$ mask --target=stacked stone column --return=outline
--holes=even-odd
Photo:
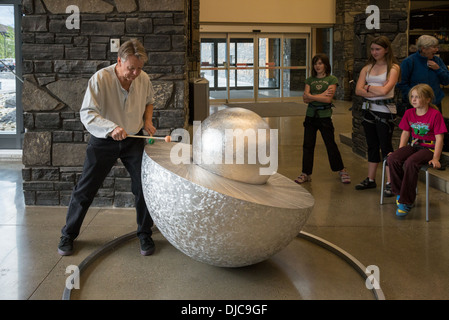
[[[90,0],[23,0],[22,32],[23,75],[24,81],[22,99],[25,132],[23,147],[23,187],[26,205],[67,205],[73,188],[82,170],[87,142],[90,136],[80,121],[79,112],[89,78],[98,70],[116,62],[117,54],[110,51],[110,39],[119,39],[121,43],[132,38],[140,39],[147,51],[150,61],[143,67],[152,80],[156,95],[153,122],[161,135],[169,134],[173,129],[186,127],[188,120],[188,88],[189,78],[197,76],[197,67],[199,59],[198,45],[188,39],[198,32],[198,0],[118,0],[112,1]],[[119,160],[108,176],[94,201],[93,206],[133,207],[134,199],[130,189],[130,177]],[[79,28],[70,28],[72,11],[66,12],[68,5],[79,8]]]

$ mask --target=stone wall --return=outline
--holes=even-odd
[[[364,30],[365,34],[374,35],[380,35],[386,33],[391,35],[395,33],[401,36],[396,42],[406,40],[405,31],[407,28],[408,0],[336,0],[336,23],[334,27],[333,40],[333,73],[339,80],[339,86],[337,90],[335,98],[339,100],[344,100],[351,101],[353,94],[353,87],[350,82],[352,80],[356,81],[357,77],[357,69],[354,65],[355,54],[360,52],[360,41],[365,41],[364,37],[356,39],[356,35],[361,30],[355,30],[355,21],[356,15],[360,23],[358,28],[362,28],[369,14],[364,13],[369,5],[376,5],[380,10],[381,25],[379,30]],[[400,23],[393,20],[395,16],[388,16],[393,12],[397,13],[400,18]],[[400,55],[406,54],[406,42],[403,48],[399,47],[397,52],[401,51]]]
[[[85,154],[86,144],[90,136],[80,121],[79,112],[88,80],[97,70],[116,62],[117,54],[110,51],[110,39],[117,38],[122,43],[131,38],[138,38],[148,51],[149,62],[143,67],[152,80],[156,95],[153,122],[160,135],[167,135],[175,128],[185,128],[188,123],[188,80],[198,76],[199,50],[198,37],[199,0],[23,0],[22,36],[23,70],[24,83],[22,98],[25,132],[23,147],[23,186],[26,205],[39,205],[64,206],[68,204],[72,190],[81,172]],[[93,206],[131,207],[135,204],[130,188],[130,178],[120,160],[113,168],[95,198]],[[79,28],[71,17],[74,11],[66,11],[70,5],[79,7]]]

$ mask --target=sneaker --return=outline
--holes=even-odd
[[[375,188],[377,187],[375,180],[373,180],[371,181],[368,177],[360,183],[355,186],[355,189],[358,190],[362,190],[366,189]]]
[[[148,237],[144,237],[140,238],[140,251],[141,255],[146,256],[151,255],[154,253],[155,249],[155,245],[151,237],[147,236]]]
[[[308,182],[312,180],[310,175],[304,174],[306,173],[301,173],[294,181],[299,184],[301,184],[305,182]]]
[[[400,199],[400,195],[397,195],[396,199],[396,203],[398,207],[400,205],[399,200]],[[406,205],[410,207],[410,208],[414,207],[414,203],[410,204],[408,204]]]
[[[341,170],[343,171],[339,171],[340,178],[342,183],[344,184],[348,184],[351,183],[351,179],[348,173],[348,172]]]
[[[67,256],[72,254],[73,252],[73,240],[66,236],[61,236],[59,245],[58,246],[58,253],[63,256]]]
[[[406,204],[398,203],[397,207],[398,207],[396,211],[396,215],[400,217],[406,216],[410,211],[412,209],[412,205]]]
[[[391,183],[389,183],[387,182],[384,189],[384,196],[387,197],[392,197],[395,195],[392,192],[391,187]]]

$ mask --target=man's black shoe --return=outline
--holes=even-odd
[[[58,253],[63,256],[67,256],[72,254],[73,252],[73,240],[68,237],[64,236],[61,236],[60,242],[58,246]]]
[[[140,238],[140,251],[141,255],[147,256],[153,254],[155,250],[155,245],[151,237],[147,236],[148,237],[144,237]]]

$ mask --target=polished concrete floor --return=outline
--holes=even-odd
[[[376,277],[386,300],[449,299],[449,277],[446,270],[449,265],[449,194],[431,188],[430,222],[425,222],[425,195],[419,192],[415,206],[406,218],[396,218],[394,198],[386,198],[384,205],[379,204],[379,188],[357,192],[353,187],[367,176],[367,161],[354,154],[349,146],[339,142],[338,134],[351,131],[351,116],[348,103],[338,103],[333,118],[341,153],[352,179],[352,184],[343,185],[336,174],[330,170],[324,145],[320,135],[317,140],[315,164],[311,182],[303,185],[315,198],[315,207],[302,232],[327,241],[372,271],[377,270]],[[132,238],[108,251],[90,264],[81,275],[79,289],[72,289],[70,299],[179,300],[354,300],[375,300],[374,292],[367,288],[364,277],[339,255],[301,236],[297,237],[284,249],[266,261],[251,266],[239,268],[218,268],[195,261],[176,249],[155,229],[154,238],[157,248],[153,256],[140,256],[137,238]],[[62,300],[67,279],[73,274],[73,266],[78,266],[106,244],[136,230],[134,209],[93,208],[89,210],[72,256],[61,257],[57,252],[60,230],[64,224],[66,207],[25,207],[22,194],[21,163],[7,159],[0,162],[0,287],[0,299],[23,300]],[[293,179],[301,172],[303,117],[266,118],[272,128],[279,128],[279,173]],[[418,190],[424,190],[424,183],[419,181]]]

